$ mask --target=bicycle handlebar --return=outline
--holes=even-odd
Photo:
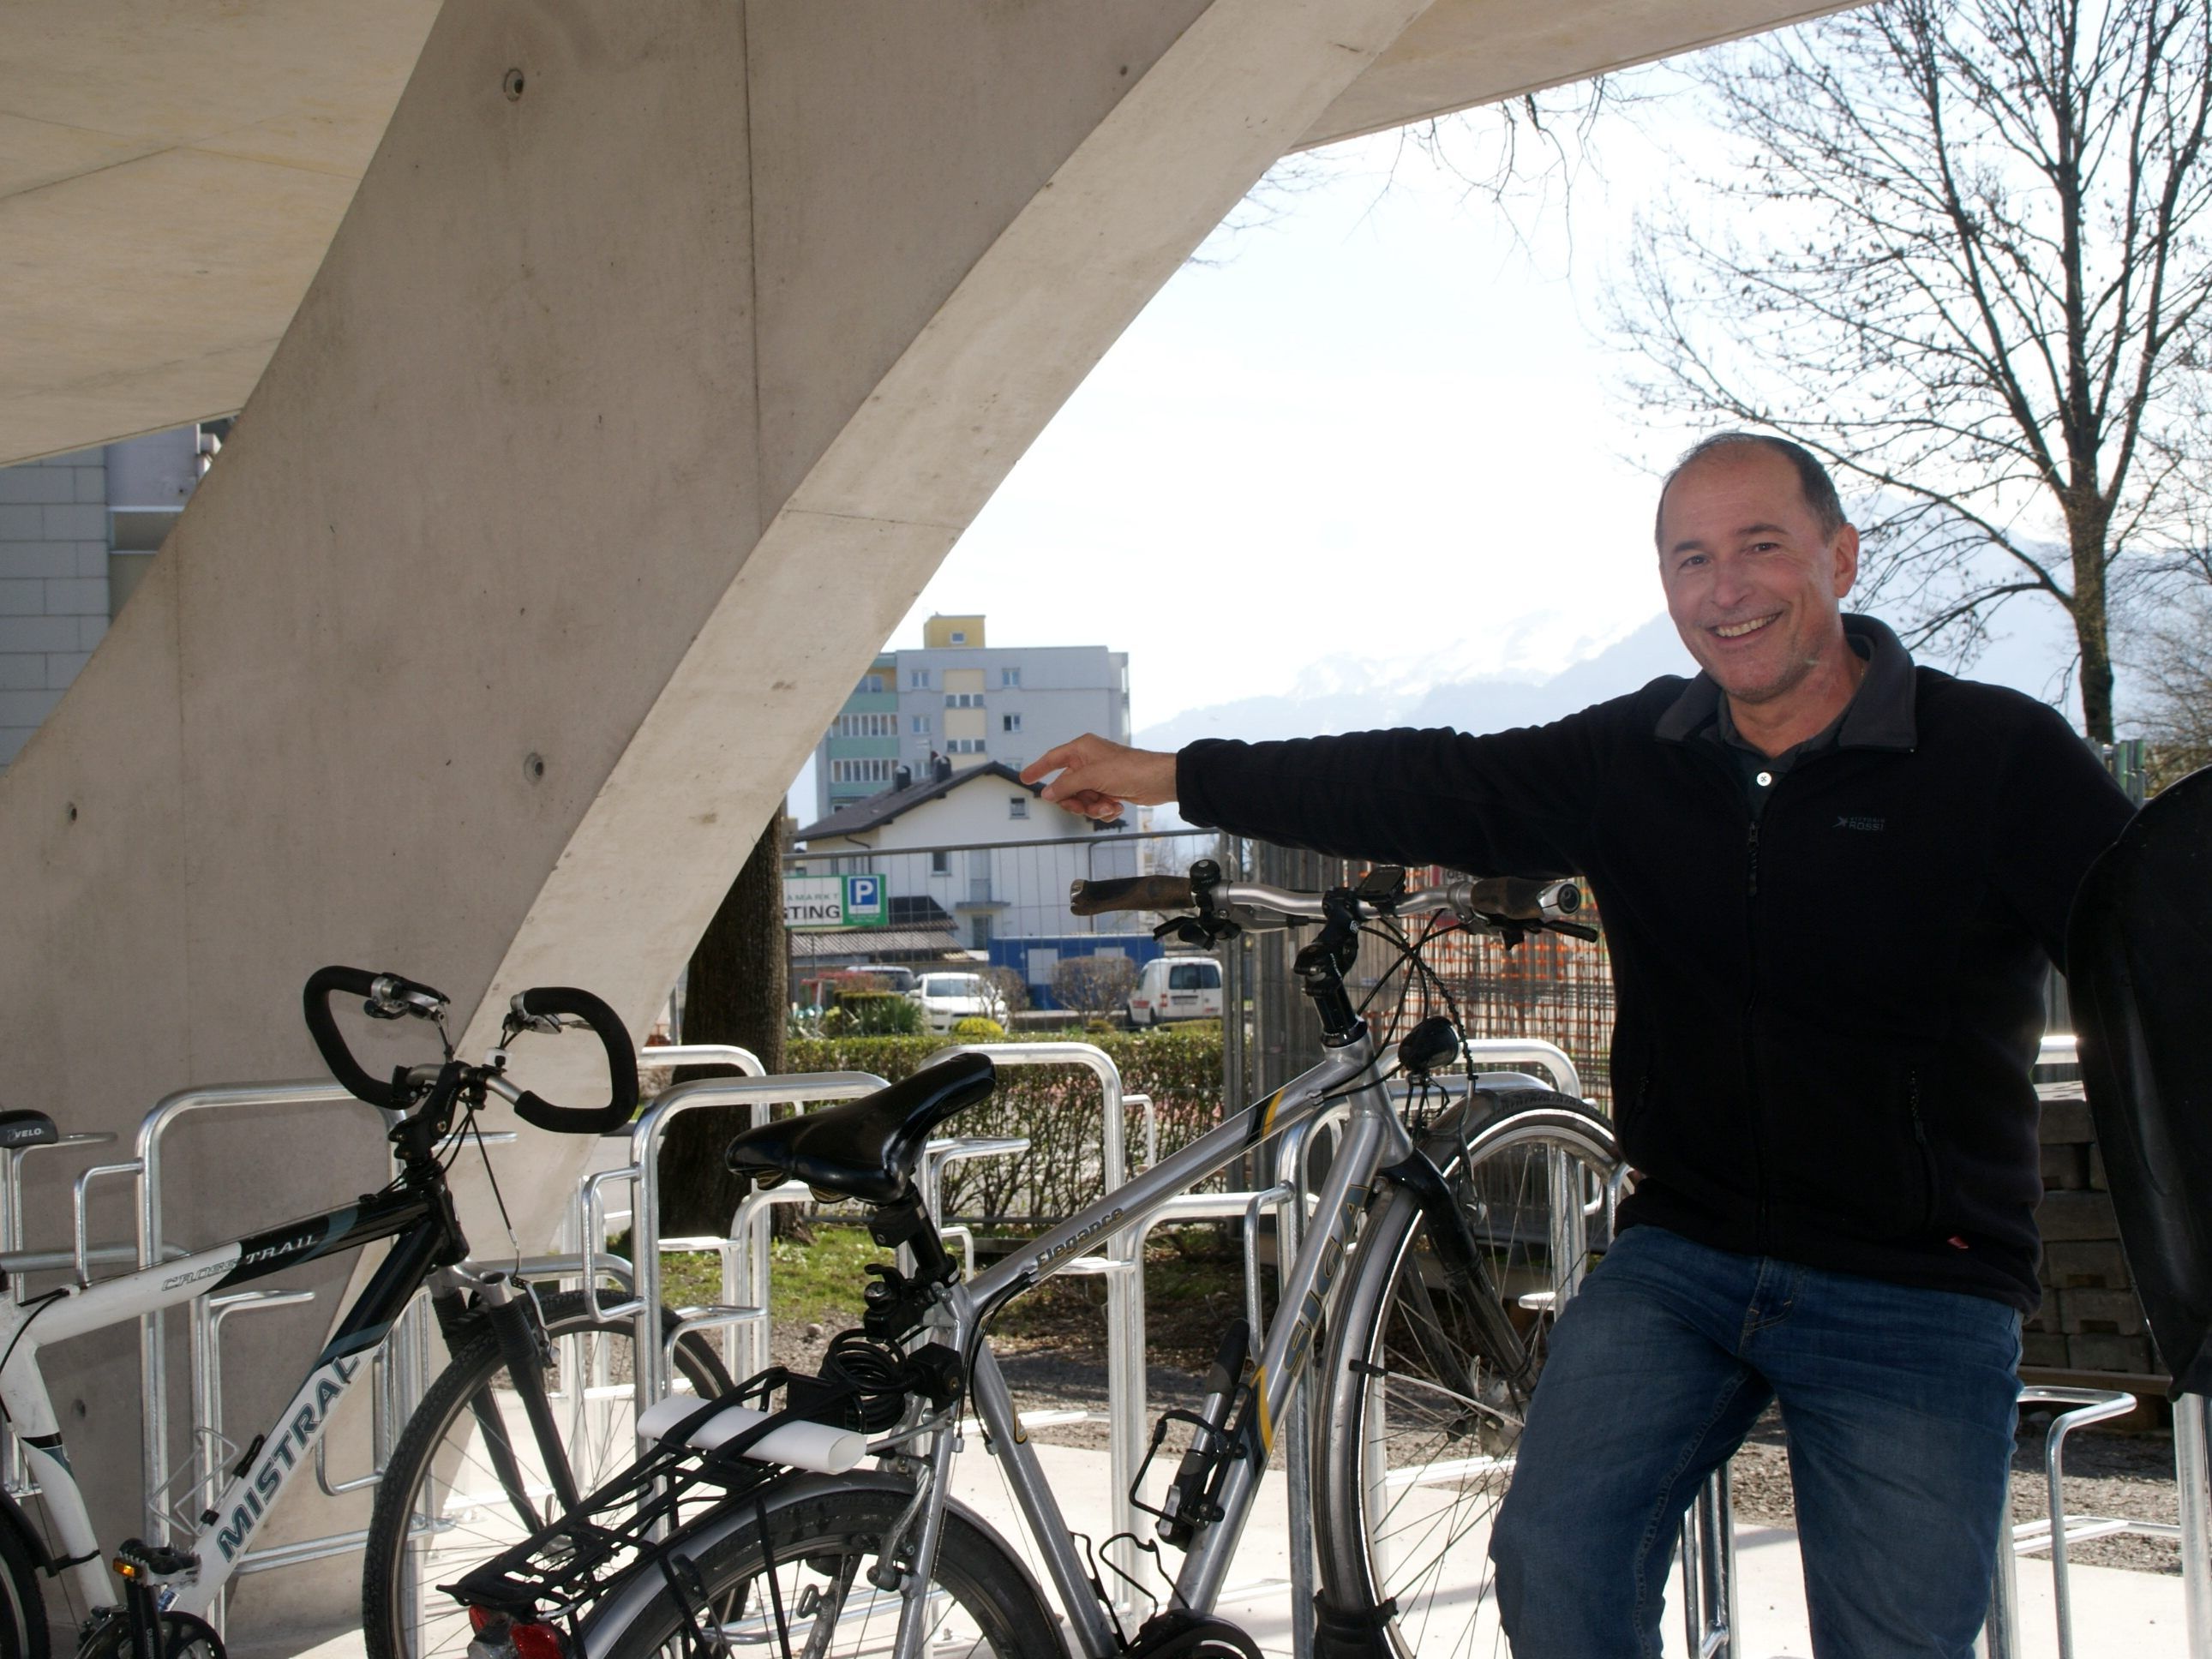
[[[509,1082],[494,1068],[480,1073],[484,1088],[508,1101],[524,1122],[550,1133],[597,1135],[621,1127],[633,1117],[638,1103],[637,1058],[626,1028],[613,1010],[598,996],[574,987],[541,987],[521,992],[513,1000],[508,1036],[520,1029],[556,1030],[561,1016],[579,1019],[599,1038],[609,1064],[611,1097],[599,1108],[565,1108]],[[401,1110],[412,1104],[412,1093],[399,1084],[410,1074],[404,1070],[393,1081],[380,1082],[358,1062],[339,1030],[329,1002],[337,993],[362,996],[364,1012],[375,1018],[439,1018],[447,1003],[442,993],[398,975],[331,965],[311,974],[303,989],[303,1010],[311,1036],[334,1079],[351,1095],[385,1109]]]
[[[1581,890],[1571,881],[1512,877],[1478,878],[1456,875],[1440,885],[1413,890],[1383,901],[1354,896],[1356,913],[1363,920],[1388,915],[1451,910],[1464,921],[1557,922],[1572,915],[1581,905]],[[1181,911],[1194,908],[1198,899],[1187,877],[1155,875],[1073,883],[1069,908],[1077,916],[1131,911]],[[1218,907],[1248,908],[1291,919],[1322,920],[1325,895],[1253,883],[1220,882],[1210,887],[1210,899]]]
[[[589,992],[569,987],[539,987],[516,994],[512,1006],[515,1014],[534,1020],[568,1016],[580,1019],[598,1036],[606,1054],[611,1079],[611,1099],[605,1106],[590,1109],[561,1107],[527,1090],[508,1093],[513,1085],[494,1090],[510,1101],[518,1116],[527,1124],[553,1133],[597,1136],[620,1127],[634,1117],[639,1100],[637,1057],[625,1025],[610,1006]]]

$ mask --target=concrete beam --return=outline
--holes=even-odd
[[[325,961],[400,969],[453,994],[479,1050],[510,992],[541,981],[589,985],[643,1029],[808,748],[953,540],[1096,358],[1247,188],[1389,44],[1422,0],[1177,0],[1141,7],[909,0],[472,0],[442,12],[328,254],[223,452],[106,642],[0,785],[0,999],[15,1034],[0,1050],[0,1100],[45,1106],[70,1127],[127,1130],[161,1093],[185,1084],[314,1073],[295,1001],[302,977]],[[381,1178],[368,1138],[296,1118],[198,1126],[181,1142],[168,1207],[204,1241],[342,1201]],[[135,1389],[113,1345],[59,1354],[52,1381],[106,1536],[136,1529]],[[273,1410],[309,1346],[302,1322],[271,1315],[233,1348],[233,1427]],[[349,1604],[350,1563],[245,1581],[247,1629]],[[531,1133],[508,1160],[507,1199],[526,1237],[558,1207],[574,1145]],[[294,1487],[279,1515],[285,1534],[358,1524]],[[488,1205],[464,1215],[488,1253],[504,1243]],[[33,1224],[56,1226],[59,1168]]]
[[[433,0],[12,0],[0,39],[0,465],[70,451],[237,410],[246,398],[297,306],[384,131],[437,8]],[[1792,0],[1436,0],[1425,16],[1362,71],[1295,142],[1304,148],[1473,106],[1795,21],[1828,8]],[[1007,13],[1006,33],[1019,35],[1018,9]]]

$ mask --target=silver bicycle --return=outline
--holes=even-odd
[[[915,1192],[911,1174],[932,1132],[994,1086],[988,1057],[957,1055],[869,1097],[745,1131],[730,1146],[731,1167],[767,1184],[790,1179],[869,1206],[876,1241],[902,1247],[902,1267],[873,1268],[863,1328],[840,1338],[818,1377],[765,1372],[723,1401],[684,1406],[630,1474],[450,1588],[478,1631],[477,1659],[626,1659],[759,1649],[787,1659],[854,1653],[1040,1655],[1255,1656],[1249,1637],[1213,1612],[1293,1394],[1318,1352],[1316,1467],[1321,1631],[1351,1651],[1430,1655],[1486,1650],[1495,1639],[1486,1543],[1555,1315],[1609,1237],[1621,1167],[1610,1128],[1584,1105],[1516,1073],[1442,1080],[1461,1048],[1451,1020],[1428,1018],[1386,1050],[1345,985],[1364,929],[1389,929],[1412,960],[1437,927],[1577,933],[1578,890],[1565,883],[1457,878],[1410,892],[1395,870],[1322,894],[1224,881],[1209,861],[1189,875],[1075,884],[1074,909],[1171,912],[1162,931],[1206,945],[1255,927],[1320,925],[1295,962],[1325,1036],[1321,1063],[988,1270],[962,1281]],[[1072,1527],[1023,1431],[988,1334],[994,1316],[1109,1235],[1132,1227],[1263,1142],[1342,1108],[1340,1134],[1258,1353],[1232,1326],[1201,1410],[1165,1414],[1188,1437],[1152,1529],[1182,1557],[1164,1607],[1133,1632],[1118,1619],[1089,1543]],[[997,1457],[1069,1629],[1014,1548],[951,1493],[967,1412]]]

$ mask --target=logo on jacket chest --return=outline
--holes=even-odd
[[[1834,820],[1833,828],[1837,830],[1868,833],[1878,833],[1885,830],[1887,820],[1884,817],[1868,815],[1839,815]]]

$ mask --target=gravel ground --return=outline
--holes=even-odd
[[[2090,1428],[2075,1432],[2066,1443],[2063,1492],[2069,1516],[2087,1515],[2172,1523],[2179,1518],[2171,1434],[2113,1434]],[[1770,1409],[1732,1464],[1731,1492],[1738,1519],[1764,1524],[1795,1527],[1794,1506],[1779,1417]],[[2068,1552],[2069,1563],[2179,1574],[2179,1554],[2177,1541],[2130,1533],[2071,1544]],[[2012,1512],[2015,1526],[2047,1518],[2048,1499],[2043,1459],[2047,1415],[2026,1420],[2016,1443],[2012,1476]]]

